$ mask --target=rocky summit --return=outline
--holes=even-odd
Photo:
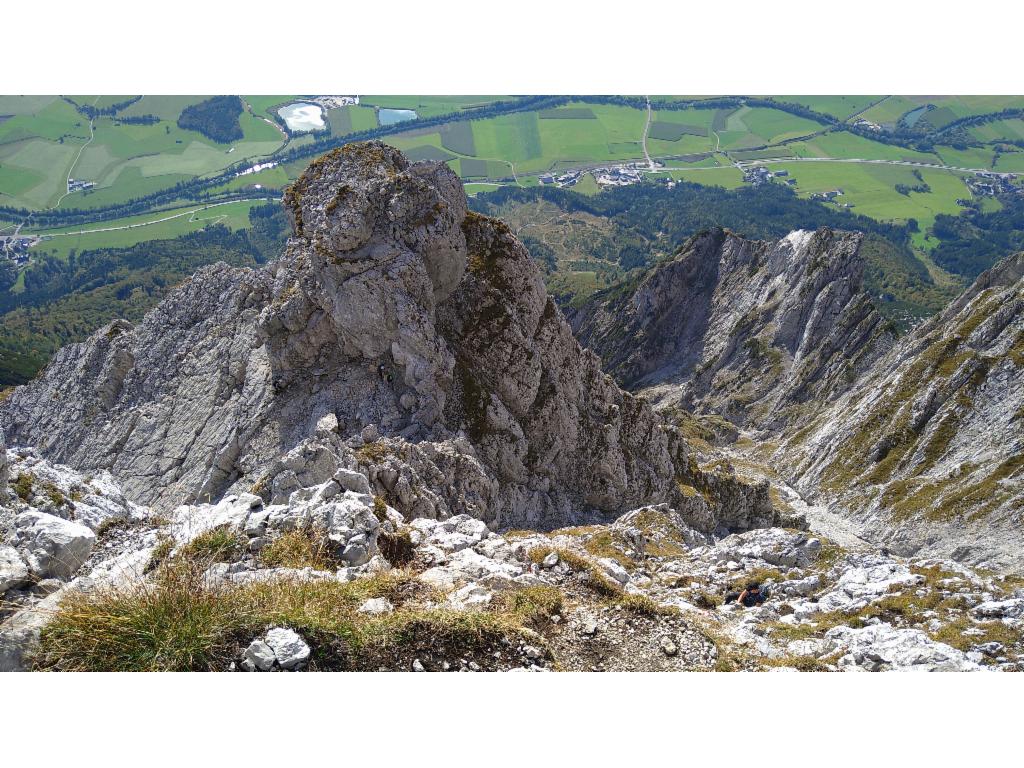
[[[383,143],[349,144],[315,161],[284,197],[293,232],[279,260],[262,269],[208,266],[176,289],[137,325],[118,320],[57,354],[41,375],[0,402],[0,669],[301,671],[308,670],[494,671],[601,670],[1016,670],[1024,661],[1024,582],[1006,569],[971,568],[963,551],[880,545],[883,511],[937,482],[991,483],[970,499],[970,515],[1012,521],[1019,510],[1019,438],[1010,438],[1019,407],[1021,261],[1006,261],[933,322],[898,341],[860,289],[859,236],[825,229],[760,244],[719,229],[696,237],[641,279],[597,298],[564,319],[525,248],[502,222],[468,212],[460,181],[443,163],[414,163]],[[754,581],[766,599],[749,607],[725,600]],[[946,496],[906,517],[925,532]]]

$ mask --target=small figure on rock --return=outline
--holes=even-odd
[[[768,596],[768,589],[762,589],[758,582],[752,582],[745,587],[741,592],[730,592],[726,594],[724,601],[727,604],[735,601],[747,608],[754,607],[763,604]]]

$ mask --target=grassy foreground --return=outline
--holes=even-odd
[[[527,624],[559,602],[557,589],[527,588],[512,592],[491,611],[463,611],[424,607],[420,601],[426,588],[414,581],[409,571],[391,571],[344,584],[331,579],[304,581],[293,579],[245,585],[212,585],[204,575],[207,563],[177,558],[160,567],[151,581],[127,587],[71,595],[62,602],[57,614],[42,632],[35,668],[65,671],[191,671],[224,670],[254,637],[276,624],[292,627],[305,636],[315,648],[310,667],[317,669],[375,670],[381,667],[395,668],[394,662],[406,652],[426,647],[442,647],[454,653],[472,656],[528,634]],[[385,597],[397,607],[394,613],[374,617],[356,610],[366,599]]]

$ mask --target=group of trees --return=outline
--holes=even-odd
[[[69,97],[63,95],[62,99],[71,105],[81,114],[90,119],[94,119],[101,116],[112,116],[142,99],[141,95],[137,96],[133,96],[123,101],[113,103],[105,107],[99,108],[95,106],[86,104],[79,104]]]
[[[177,121],[178,127],[184,130],[193,130],[218,143],[227,143],[242,139],[244,135],[239,120],[244,108],[242,101],[238,96],[215,96],[196,104],[190,105],[183,109]]]
[[[1020,197],[1007,197],[1002,200],[1003,208],[986,214],[970,207],[956,215],[939,214],[931,231],[941,242],[932,252],[932,257],[938,265],[949,271],[972,279],[1007,255],[1024,249],[1024,200]]]

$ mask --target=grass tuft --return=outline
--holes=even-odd
[[[332,571],[338,568],[339,564],[333,553],[333,549],[330,541],[325,534],[311,530],[301,529],[286,532],[266,545],[259,553],[259,560],[261,565],[272,568],[292,568],[296,569],[309,568],[324,571]]]
[[[219,526],[202,533],[180,549],[180,554],[184,557],[209,562],[229,562],[234,558],[241,554],[244,548],[244,542],[239,534],[227,526]]]

